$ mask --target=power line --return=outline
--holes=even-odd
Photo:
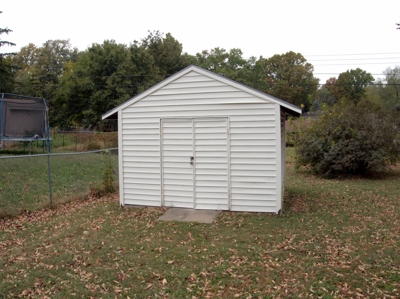
[[[400,52],[394,52],[390,53],[365,53],[341,54],[323,54],[307,55],[303,55],[309,57],[313,57],[336,56],[358,56],[375,55],[400,55]]]
[[[359,60],[376,60],[393,59],[400,59],[400,57],[384,57],[382,58],[352,58],[334,59],[330,59],[312,60],[309,61],[341,61],[348,60],[352,61]]]
[[[330,73],[317,73],[313,72],[313,75],[337,75],[341,73],[342,72]],[[385,75],[384,73],[374,74],[371,73],[371,75],[376,76]]]
[[[371,63],[361,63],[345,64],[326,64],[312,65],[315,66],[338,66],[355,65],[372,65],[374,64],[383,65],[392,64],[390,65],[396,64],[400,64],[400,62],[384,62],[386,63],[378,62],[373,62]]]
[[[154,84],[120,84],[116,85],[100,84],[92,84],[89,83],[80,85],[81,87],[85,86],[96,87],[110,87],[114,88],[119,87],[143,87],[147,88],[156,85]],[[371,86],[400,86],[400,83],[371,83],[365,85],[366,87]],[[293,87],[309,86],[318,85],[318,86],[327,85],[324,83],[303,83],[301,84],[293,84],[292,88]],[[266,87],[271,88],[271,86],[257,84],[252,86],[253,88],[257,88],[262,89]],[[351,86],[354,84],[339,84],[335,83],[334,86]],[[290,83],[283,84],[281,83],[278,85],[290,85]]]
[[[385,55],[400,55],[400,52],[392,52],[390,53],[360,53],[342,54],[320,54],[304,55],[302,54],[303,57],[329,57],[348,56],[362,56]],[[256,55],[258,56],[252,55],[254,56],[249,56],[241,57],[245,59],[247,59],[248,58],[261,56],[263,55]],[[265,58],[264,55],[263,58]],[[297,51],[296,53],[298,53]]]

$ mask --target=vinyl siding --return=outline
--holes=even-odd
[[[153,206],[161,206],[160,189],[160,146],[159,135],[160,127],[159,122],[153,119],[137,117],[129,119],[122,117],[122,148],[123,188],[119,191],[123,194],[123,204],[127,204]]]
[[[281,158],[279,162],[281,163],[281,197],[276,200],[280,200],[280,204],[278,205],[279,209],[283,209],[284,194],[284,190],[286,170],[286,140],[285,121],[286,115],[282,108],[280,110],[280,134],[281,148]]]
[[[187,141],[193,137],[193,133],[180,130],[168,132],[169,138],[160,143],[160,119],[184,118],[197,119],[217,117],[228,118],[229,135],[215,127],[196,128],[196,151],[201,152],[196,158],[200,166],[195,172],[196,190],[202,199],[195,208],[212,209],[218,206],[218,200],[229,197],[229,209],[236,211],[277,212],[277,194],[277,182],[282,182],[282,178],[278,176],[277,169],[283,165],[277,163],[277,132],[280,128],[277,124],[275,103],[271,103],[207,76],[192,71],[120,111],[123,182],[122,183],[123,204],[158,206],[163,205],[162,200],[174,200],[179,194],[188,208],[193,197],[187,178],[188,173],[183,172],[181,168],[173,166],[178,163],[179,149],[186,147],[189,152],[192,146]],[[229,176],[227,186],[230,196],[220,189],[225,187],[225,183],[218,183],[221,173],[220,167],[227,157],[229,152],[228,161]],[[160,156],[161,145],[164,150],[171,150],[167,156]],[[163,173],[161,161],[168,167],[168,171]],[[167,188],[161,192],[162,180]],[[220,150],[226,148],[227,153]]]
[[[228,122],[228,118],[210,118],[206,119],[202,118],[193,120],[193,131],[194,135],[193,146],[195,159],[194,168],[194,208],[203,209],[229,210],[229,165],[228,161],[229,157]],[[209,185],[209,175],[214,178],[212,186]]]
[[[193,120],[187,119],[176,119],[170,120],[164,119],[161,124],[162,132],[161,141],[162,168],[159,173],[162,173],[162,189],[161,198],[163,206],[174,207],[193,208],[193,168],[190,163],[190,158],[193,154],[193,142],[192,140],[193,130],[192,126]]]

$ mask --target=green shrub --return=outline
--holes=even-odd
[[[310,166],[315,173],[327,176],[334,176],[346,174],[364,174],[378,172],[386,169],[388,165],[398,163],[400,155],[399,121],[400,115],[397,111],[390,114],[384,113],[380,106],[365,99],[356,105],[343,100],[332,107],[325,107],[321,117],[309,126],[298,126],[299,132],[296,147],[297,166]]]
[[[115,191],[113,170],[111,162],[111,154],[108,150],[103,153],[104,161],[103,181],[103,186],[104,190],[106,193],[110,193]]]
[[[101,145],[95,138],[91,138],[89,137],[87,142],[86,145],[86,149],[89,151],[99,150],[101,149]]]

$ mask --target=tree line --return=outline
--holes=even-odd
[[[102,114],[189,65],[194,64],[215,72],[303,108],[304,111],[319,110],[324,104],[332,105],[344,97],[358,102],[365,97],[369,97],[383,104],[388,111],[400,106],[399,92],[400,86],[400,71],[398,67],[386,70],[386,81],[375,81],[372,75],[360,69],[346,71],[335,78],[330,78],[324,85],[320,86],[319,79],[314,76],[314,68],[301,54],[292,51],[267,58],[261,56],[244,59],[242,51],[238,48],[227,50],[218,47],[191,55],[183,52],[182,44],[169,33],[165,34],[158,31],[152,31],[145,37],[128,45],[117,43],[113,40],[106,40],[101,44],[93,44],[84,51],[80,51],[72,46],[68,40],[48,40],[41,46],[30,44],[21,48],[19,52],[0,55],[0,92],[4,92],[46,98],[49,104],[50,122],[52,127],[70,128],[84,126],[104,130],[112,130],[113,124],[108,121],[101,121]],[[0,47],[14,44],[2,40]],[[0,34],[12,32],[8,29],[1,29]]]

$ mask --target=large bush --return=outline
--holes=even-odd
[[[298,126],[298,137],[296,146],[297,162],[299,166],[310,166],[313,171],[324,176],[333,176],[345,174],[363,174],[385,170],[388,165],[396,163],[400,160],[400,149],[399,126],[400,112],[395,112],[388,114],[383,111],[380,106],[364,99],[357,104],[342,101],[331,107],[325,107],[321,117],[308,126]]]

